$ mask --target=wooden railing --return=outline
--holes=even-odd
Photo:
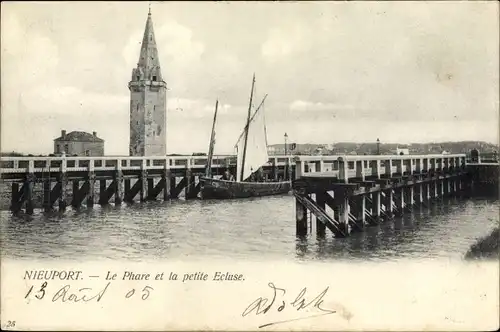
[[[499,163],[499,160],[498,153],[480,153],[476,156],[472,156],[470,153],[466,155],[466,162],[469,163]]]
[[[0,174],[11,173],[56,172],[62,171],[103,171],[120,169],[125,170],[156,169],[204,169],[207,161],[207,156],[177,156],[155,157],[134,157],[124,156],[102,157],[45,157],[0,157]],[[394,173],[398,172],[397,164],[401,161],[405,165],[411,160],[411,169],[407,165],[398,167],[405,167],[406,171],[414,171],[419,170],[418,161],[422,160],[422,168],[425,160],[435,161],[440,169],[442,163],[448,161],[451,165],[471,163],[470,154],[451,154],[445,155],[437,154],[435,155],[377,155],[373,156],[361,155],[352,155],[304,156],[278,155],[269,157],[269,161],[265,166],[269,166],[302,165],[301,174],[313,172],[331,172],[335,174],[339,172],[339,157],[347,161],[349,176],[354,176],[363,163],[363,175],[375,175],[377,162],[381,164],[379,174]],[[236,165],[236,155],[217,155],[213,157],[212,168],[224,168]],[[480,163],[498,162],[497,154],[480,154]],[[392,163],[390,169],[385,166],[388,162]],[[308,166],[307,171],[304,165]]]
[[[155,157],[131,157],[126,156],[122,157],[0,157],[0,174],[9,173],[23,173],[71,171],[104,171],[120,169],[125,170],[156,169],[197,169],[201,170],[205,168],[207,160],[207,156],[177,156]],[[235,156],[225,155],[218,155],[213,157],[212,168],[225,168],[233,164],[232,159],[235,160]],[[293,156],[271,156],[266,166],[272,166],[273,162],[277,166],[283,166],[287,164],[287,159],[289,166],[293,161]]]
[[[390,176],[394,174],[402,174],[423,173],[431,171],[437,171],[455,168],[460,168],[465,169],[466,165],[466,154],[454,154],[440,155],[382,155],[370,156],[364,155],[360,156],[356,155],[340,156],[300,156],[295,158],[296,170],[295,177],[299,178],[303,176],[328,176],[346,179],[351,178],[363,178],[367,176],[371,176],[380,177],[381,175]]]

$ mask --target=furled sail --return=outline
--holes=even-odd
[[[242,168],[243,157],[245,141],[245,133],[241,136],[236,145],[237,153],[237,179],[243,181],[247,179],[252,173],[256,171],[268,161],[267,141],[264,117],[264,113],[258,110],[249,123],[249,127],[246,133],[248,135],[245,159],[242,179],[240,179]]]
[[[208,156],[207,158],[207,162],[205,172],[205,176],[210,177],[212,176],[212,172],[211,168],[213,157],[213,153],[216,139],[215,138],[216,133],[215,130],[217,117],[218,103],[218,99],[216,102],[214,116],[211,135],[210,139]]]

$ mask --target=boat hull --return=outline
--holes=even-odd
[[[253,197],[268,196],[288,193],[291,189],[291,184],[289,181],[283,182],[245,182],[229,181],[210,178],[200,177],[201,187],[200,194],[202,199],[225,199],[246,198]]]

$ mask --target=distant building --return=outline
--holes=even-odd
[[[277,154],[277,150],[278,150],[276,147],[272,146],[268,146],[268,154],[274,155]]]
[[[67,134],[65,130],[61,130],[61,136],[55,139],[54,140],[54,155],[62,155],[63,153],[67,156],[71,156],[75,155],[80,156],[104,156],[104,140],[97,137],[97,133],[95,131],[91,134],[86,132],[78,131],[73,131]]]
[[[287,143],[287,153],[290,155],[309,155],[320,154],[324,155],[332,152],[326,148],[325,149],[325,145],[317,144],[305,144]],[[272,155],[285,155],[285,148],[284,144],[275,144],[268,146],[268,153]]]
[[[410,153],[409,154],[409,149],[407,148],[399,148],[399,146],[396,150],[396,154],[399,155],[409,155]]]
[[[317,148],[313,150],[312,154],[315,155],[322,155],[324,150],[324,148],[320,146],[318,147]]]

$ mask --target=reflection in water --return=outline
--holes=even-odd
[[[47,213],[38,210],[33,216],[11,216],[8,211],[0,211],[1,226],[2,255],[19,258],[56,258],[82,260],[97,259],[117,259],[148,260],[190,257],[228,257],[235,258],[320,260],[337,259],[354,260],[358,259],[391,260],[406,258],[435,258],[440,257],[461,258],[476,239],[489,233],[498,222],[498,201],[485,199],[467,200],[455,199],[445,200],[429,206],[416,207],[403,217],[379,225],[366,228],[365,232],[354,233],[349,238],[335,238],[327,231],[326,238],[317,238],[314,229],[308,236],[301,238],[296,237],[294,199],[290,195],[242,200],[149,202],[140,204],[87,208]]]

